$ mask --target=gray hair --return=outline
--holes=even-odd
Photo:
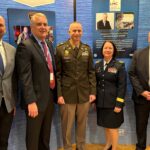
[[[42,17],[46,18],[47,21],[47,18],[45,14],[41,13],[36,13],[32,15],[30,21],[30,25],[33,25],[35,21],[38,17]]]

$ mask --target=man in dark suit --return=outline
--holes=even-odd
[[[14,114],[15,113],[16,89],[14,77],[15,56],[16,50],[13,46],[3,41],[2,38],[6,31],[5,22],[4,18],[1,15],[0,18],[0,150],[7,150],[8,144],[8,139],[12,123]]]
[[[81,42],[82,30],[82,26],[79,22],[74,22],[70,24],[69,32],[70,38],[69,40],[57,46],[56,50],[57,70],[58,100],[58,104],[60,104],[61,117],[62,131],[63,138],[64,150],[72,150],[71,137],[71,132],[74,121],[76,116],[77,125],[76,132],[76,139],[77,149],[80,150],[85,150],[85,138],[86,124],[89,107],[91,102],[95,101],[96,87],[96,83],[95,74],[93,66],[93,60],[91,50],[89,46],[88,45]]]
[[[107,19],[108,15],[107,17],[107,13],[104,13],[103,15],[103,19],[97,22],[97,30],[107,29],[111,29],[111,27],[109,21]]]
[[[54,103],[55,81],[55,75],[54,77],[55,70],[55,66],[53,50],[51,43],[46,42],[45,39],[47,35],[48,23],[47,19],[45,15],[41,13],[36,13],[31,17],[30,24],[32,34],[30,38],[24,41],[18,46],[16,56],[16,61],[19,78],[21,82],[23,90],[23,96],[25,105],[24,105],[26,113],[27,122],[26,137],[26,142],[27,150],[49,150],[50,133]]]
[[[136,124],[137,139],[136,150],[144,150],[146,149],[147,127],[150,110],[150,66],[149,68],[150,62],[150,47],[147,47],[142,50],[138,51],[136,51],[133,57],[133,59],[129,70],[129,74],[130,78],[133,88],[133,92],[132,97],[134,101],[135,106]],[[149,34],[149,43],[150,41],[150,32]]]

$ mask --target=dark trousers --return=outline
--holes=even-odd
[[[139,104],[135,103],[135,109],[136,123],[136,127],[137,139],[136,150],[145,150],[146,148],[147,131],[147,127],[148,121],[150,110],[150,103],[148,104]]]
[[[8,140],[11,127],[13,119],[13,111],[10,113],[8,113],[6,108],[4,100],[3,99],[0,107],[0,150],[7,150],[8,144]]]
[[[26,136],[26,142],[27,150],[50,150],[49,146],[50,138],[51,125],[53,112],[54,108],[54,103],[51,98],[48,104],[46,110],[43,112],[39,112],[38,116],[34,118],[29,117],[27,112],[26,115],[27,121]]]

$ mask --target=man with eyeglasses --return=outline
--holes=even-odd
[[[23,92],[23,101],[26,114],[27,123],[26,132],[26,144],[27,150],[49,150],[50,133],[54,104],[55,92],[56,88],[55,81],[55,66],[53,49],[52,45],[45,40],[47,35],[48,29],[48,23],[47,19],[45,15],[41,13],[36,13],[31,17],[30,24],[32,34],[30,38],[20,43],[17,49],[16,58],[17,69]]]

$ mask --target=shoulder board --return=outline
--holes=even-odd
[[[118,62],[122,64],[125,62],[120,60]]]
[[[100,62],[100,60],[98,60],[95,62],[96,64]]]
[[[90,47],[88,44],[84,43],[81,43],[86,47]]]
[[[65,44],[65,42],[62,42],[58,44],[57,47],[61,46]]]
[[[123,64],[124,66],[124,61],[122,61],[118,60],[117,62],[116,60],[115,66],[118,68],[122,66]]]

